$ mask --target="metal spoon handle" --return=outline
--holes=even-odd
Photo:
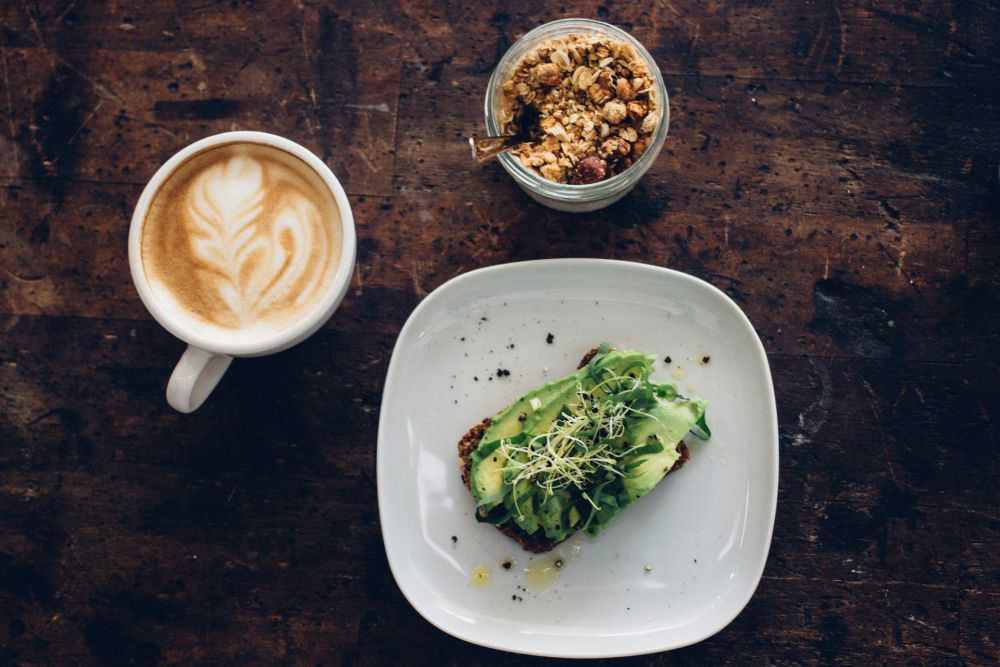
[[[473,159],[477,162],[482,162],[493,157],[498,154],[517,146],[526,140],[520,134],[490,137],[469,137],[469,143]]]

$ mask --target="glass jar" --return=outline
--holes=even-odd
[[[663,146],[669,127],[669,100],[660,70],[647,50],[627,32],[607,23],[586,19],[562,19],[542,25],[524,35],[510,47],[498,63],[489,81],[485,101],[485,116],[488,133],[494,136],[503,134],[499,119],[502,109],[502,84],[525,56],[543,41],[573,34],[598,34],[630,44],[639,59],[644,61],[654,81],[655,100],[661,117],[647,150],[636,162],[620,173],[600,182],[582,185],[560,183],[549,180],[523,166],[517,158],[508,151],[497,156],[503,167],[526,193],[541,204],[563,211],[584,212],[603,208],[617,201],[630,191],[655,161]]]

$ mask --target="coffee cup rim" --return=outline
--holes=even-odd
[[[146,184],[134,209],[130,224],[128,247],[130,272],[141,301],[156,321],[174,336],[195,347],[217,354],[247,357],[274,353],[295,345],[314,333],[327,321],[342,301],[353,275],[356,253],[356,233],[352,209],[342,185],[327,165],[309,149],[285,137],[258,131],[241,130],[221,133],[202,138],[182,148],[161,165]],[[194,331],[177,321],[158,302],[146,277],[141,254],[142,232],[152,199],[166,180],[191,157],[208,149],[232,143],[249,143],[277,148],[302,160],[321,178],[333,196],[340,214],[342,241],[337,271],[319,302],[303,318],[287,328],[251,341],[226,341]]]

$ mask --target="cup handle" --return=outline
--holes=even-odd
[[[166,391],[167,402],[176,410],[183,413],[190,413],[200,407],[218,383],[233,359],[231,356],[215,354],[189,345],[178,362],[169,380]]]

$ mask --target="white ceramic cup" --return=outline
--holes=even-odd
[[[302,146],[282,137],[266,133],[249,131],[234,131],[210,136],[188,146],[169,159],[154,175],[142,192],[132,217],[129,236],[129,259],[132,278],[142,302],[157,321],[172,334],[188,344],[168,381],[166,393],[168,403],[179,412],[188,413],[199,408],[218,383],[234,357],[253,357],[275,353],[296,345],[318,330],[330,317],[342,301],[352,278],[356,252],[356,236],[352,212],[345,191],[329,168],[314,154]],[[342,244],[337,270],[317,304],[292,325],[277,332],[247,340],[229,341],[210,338],[182,323],[158,302],[145,274],[141,253],[143,227],[154,196],[173,173],[192,156],[213,147],[234,143],[265,145],[280,149],[302,160],[321,178],[332,194],[340,213]]]

